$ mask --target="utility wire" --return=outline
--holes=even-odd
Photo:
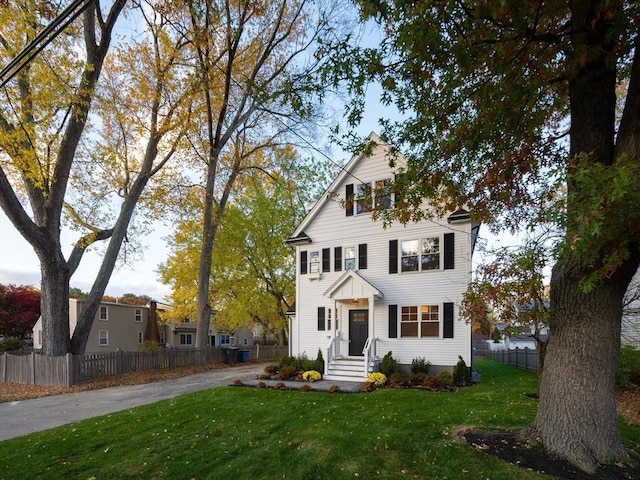
[[[92,4],[96,0],[75,0],[53,19],[53,21],[48,25],[11,61],[0,72],[0,88],[4,87],[11,80],[37,55],[47,46],[71,23]]]

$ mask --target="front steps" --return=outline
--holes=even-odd
[[[328,370],[322,378],[326,380],[339,381],[366,382],[367,378],[364,372],[364,357],[340,357],[332,360],[329,365]],[[368,370],[369,373],[373,372],[373,364],[370,363]]]

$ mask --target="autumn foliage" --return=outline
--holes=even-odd
[[[0,337],[11,337],[26,338],[31,331],[40,315],[40,291],[31,286],[9,285],[4,285],[0,284]]]

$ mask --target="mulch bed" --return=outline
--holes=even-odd
[[[494,456],[522,468],[531,470],[569,480],[627,480],[640,479],[640,458],[635,458],[636,466],[616,465],[607,465],[600,467],[595,476],[588,475],[566,461],[552,458],[546,455],[541,446],[529,444],[519,439],[517,433],[511,432],[500,432],[481,430],[465,430],[458,434],[472,446],[478,450]]]

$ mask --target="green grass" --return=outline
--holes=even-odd
[[[536,375],[492,362],[478,361],[475,366],[483,376],[481,384],[451,393],[434,393],[406,390],[379,390],[371,393],[345,394],[270,390],[238,387],[216,388],[85,421],[0,443],[0,479],[215,479],[386,479],[409,478],[432,479],[540,479],[549,477],[515,467],[476,450],[457,440],[452,432],[463,426],[506,429],[516,429],[529,423],[535,415],[536,401],[523,394],[536,391]],[[623,433],[634,444],[640,436],[640,428],[625,426]]]

